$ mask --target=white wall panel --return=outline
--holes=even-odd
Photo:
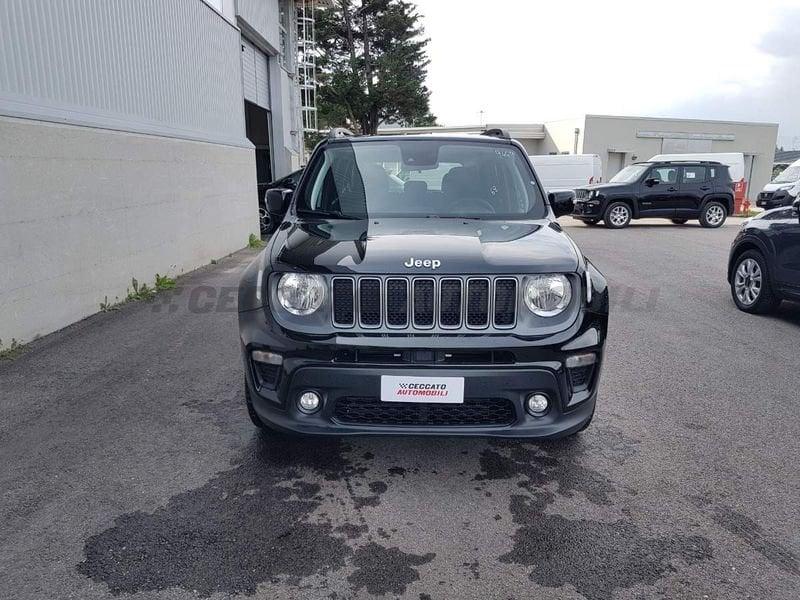
[[[0,15],[0,114],[246,146],[241,86],[240,33],[236,27],[200,0],[1,0]]]

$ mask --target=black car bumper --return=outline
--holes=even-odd
[[[576,202],[572,215],[573,218],[584,220],[588,219],[591,220],[598,220],[602,218],[602,205],[598,202],[593,203],[585,202]]]
[[[321,339],[299,338],[282,330],[260,309],[240,313],[240,333],[249,399],[255,412],[265,424],[279,430],[315,435],[394,434],[550,438],[573,434],[589,421],[594,411],[602,362],[607,316],[583,314],[569,330],[545,340],[526,341],[514,336],[404,336],[392,337],[336,336]],[[381,376],[464,378],[464,404],[381,402]],[[551,404],[546,415],[535,417],[525,411],[525,400],[532,393],[546,394]],[[322,396],[322,407],[314,414],[306,414],[296,405],[300,394],[311,390]],[[597,361],[590,369],[566,369],[567,356],[594,353]],[[253,350],[269,351],[275,365],[253,361]]]
[[[764,193],[760,194],[756,202],[757,206],[766,210],[787,206],[791,206],[795,198],[791,196],[788,192],[782,190],[777,192],[768,194]]]

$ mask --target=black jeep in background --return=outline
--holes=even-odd
[[[702,227],[713,228],[720,227],[734,208],[733,184],[727,166],[717,162],[705,161],[673,161],[669,162],[641,162],[630,165],[615,175],[609,183],[593,185],[577,189],[575,209],[572,216],[594,226],[602,220],[607,227],[614,229],[626,227],[632,219],[645,218],[667,218],[678,224],[683,224],[692,219],[699,219]]]

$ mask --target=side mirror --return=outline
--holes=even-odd
[[[266,203],[268,211],[271,215],[275,215],[281,219],[284,217],[288,209],[292,194],[292,190],[284,189],[271,189],[266,191]]]
[[[649,187],[652,187],[659,184],[659,180],[654,178],[647,178],[644,183]]]
[[[556,217],[558,217],[571,214],[574,210],[575,200],[575,191],[557,191],[548,193],[548,199],[551,206]]]

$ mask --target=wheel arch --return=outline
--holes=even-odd
[[[708,203],[713,202],[718,202],[725,206],[728,216],[734,215],[734,200],[732,195],[714,193],[706,196],[703,200],[700,207],[700,214],[705,209]]]
[[[729,261],[727,276],[728,281],[731,282],[735,266],[741,255],[750,250],[755,250],[764,256],[764,259],[768,261],[770,257],[770,253],[763,243],[756,238],[749,238],[742,241],[732,250]]]
[[[622,196],[609,198],[608,199],[603,213],[604,215],[609,206],[615,203],[620,202],[628,205],[631,210],[631,218],[639,218],[639,211],[638,202],[631,196],[626,195]]]

